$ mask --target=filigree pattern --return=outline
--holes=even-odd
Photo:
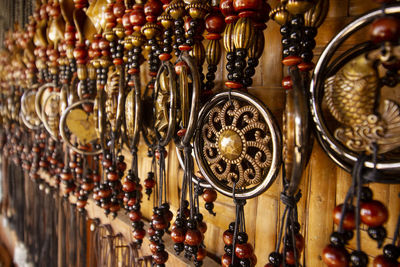
[[[266,123],[263,119],[258,110],[253,106],[237,100],[233,100],[225,102],[219,103],[209,111],[206,117],[206,122],[201,126],[202,140],[202,145],[201,150],[206,160],[213,175],[221,182],[232,187],[235,183],[237,188],[245,188],[260,184],[271,165],[272,160],[271,145],[271,136]]]

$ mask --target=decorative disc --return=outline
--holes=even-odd
[[[70,132],[76,136],[81,144],[86,144],[92,141],[97,139],[97,134],[95,128],[95,123],[93,113],[88,114],[84,111],[80,109],[72,109],[68,114],[66,120],[66,124]]]
[[[278,172],[281,161],[281,139],[280,132],[269,110],[259,101],[250,95],[235,91],[218,94],[204,106],[200,113],[194,147],[197,161],[201,172],[209,183],[218,191],[233,198],[233,189],[235,185],[235,197],[245,199],[253,197],[262,193],[272,184]]]

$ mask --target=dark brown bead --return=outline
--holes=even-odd
[[[153,179],[147,178],[146,180],[145,178],[144,184],[146,188],[153,188],[155,184],[155,180]]]
[[[144,238],[146,233],[146,231],[145,230],[141,228],[142,229],[135,229],[133,232],[133,236],[135,239],[140,240]]]
[[[221,0],[220,4],[220,8],[221,12],[225,17],[237,15],[236,14],[233,4],[233,0]]]
[[[120,210],[120,205],[118,204],[112,204],[110,207],[110,211],[112,212],[116,212]]]
[[[167,228],[168,224],[165,219],[164,217],[156,215],[157,216],[154,216],[152,220],[153,224],[153,227],[157,230],[162,230]]]
[[[200,245],[201,241],[202,243],[203,236],[202,238],[202,234],[199,230],[195,229],[188,229],[185,236],[185,244],[192,246],[195,246]]]
[[[220,34],[224,31],[225,27],[226,24],[223,16],[219,13],[215,13],[208,16],[207,17],[205,23],[206,30],[210,33],[216,33]]]
[[[94,188],[94,184],[92,183],[85,183],[82,185],[82,189],[86,191],[90,191]]]
[[[123,191],[126,192],[133,192],[135,189],[136,188],[135,183],[129,180],[126,180],[123,185]]]
[[[380,255],[376,257],[373,262],[373,267],[398,267],[398,263],[396,261],[392,260],[391,260],[383,255]]]
[[[203,247],[199,247],[196,258],[197,260],[198,261],[202,261],[205,257],[207,253],[206,251]]]
[[[246,258],[250,258],[250,257],[253,253],[254,250],[251,244],[247,243],[242,243],[244,244],[236,244],[235,247],[235,254],[238,258],[242,259]]]
[[[124,162],[118,162],[117,165],[118,170],[122,172],[124,172],[126,170],[127,166],[128,165]]]
[[[166,210],[165,212],[164,210],[164,219],[168,222],[170,222],[172,219],[173,218],[173,214],[170,210]]]
[[[109,190],[100,190],[99,192],[99,196],[102,198],[106,198],[110,196],[111,194],[111,190],[107,189]]]
[[[200,232],[204,234],[207,230],[207,224],[203,221],[202,221],[198,223],[198,228],[200,231]]]
[[[115,172],[109,172],[107,175],[107,179],[110,181],[117,181],[118,179],[119,178],[117,173]]]
[[[116,1],[118,2],[113,5],[113,14],[116,18],[120,18],[124,15],[125,11],[125,6],[123,2],[121,1]]]
[[[232,257],[225,253],[222,257],[221,259],[221,263],[223,267],[229,267],[231,265],[232,261]]]
[[[305,244],[305,241],[303,236],[299,233],[298,232],[295,236],[295,241],[296,247],[299,252],[302,252],[304,248]]]
[[[223,234],[223,240],[226,246],[227,245],[232,245],[233,241],[233,232],[232,232],[228,230],[226,230]]]
[[[217,198],[217,194],[215,190],[213,189],[206,189],[203,194],[202,196],[204,200],[204,201],[209,202],[214,202]]]
[[[139,211],[132,211],[130,212],[129,213],[129,218],[132,222],[139,221],[141,220],[142,216],[141,212]]]
[[[345,248],[334,247],[333,245],[328,245],[324,248],[322,256],[323,260],[328,267],[345,267],[349,266],[348,254]]]
[[[400,21],[398,18],[386,16],[386,17],[379,18],[374,21],[371,25],[371,29],[370,34],[372,41],[376,43],[390,41],[397,41],[399,37],[400,31]]]
[[[360,211],[360,217],[362,222],[367,225],[371,227],[375,227],[383,225],[387,220],[388,218],[388,212],[386,207],[380,202],[376,200],[370,200],[372,201],[365,202],[361,204]]]
[[[181,243],[185,241],[185,230],[182,228],[175,227],[171,232],[171,239],[176,243]]]
[[[149,227],[147,231],[147,233],[150,235],[148,236],[152,236],[155,235],[155,231],[156,231],[153,227]]]
[[[282,63],[286,66],[292,66],[300,64],[302,61],[301,57],[297,56],[289,56],[285,57],[282,61]]]
[[[292,89],[293,84],[292,81],[291,76],[287,76],[283,78],[282,81],[282,87],[287,90]]]
[[[162,251],[158,251],[154,254],[153,254],[152,258],[153,256],[153,261],[157,264],[164,264],[168,259],[168,253],[164,250]]]
[[[355,229],[356,225],[355,218],[355,214],[354,210],[347,210],[343,221],[343,228],[346,230],[351,230]],[[342,217],[342,210],[343,204],[339,204],[341,205],[336,206],[333,211],[333,219],[335,224],[338,225],[339,225],[341,217]]]
[[[236,12],[251,11],[257,11],[260,7],[262,5],[261,0],[233,0],[233,5],[234,9]]]
[[[130,23],[134,26],[143,26],[146,22],[146,16],[143,10],[143,6],[135,3],[136,9],[134,8],[129,17],[130,21]]]
[[[153,16],[157,17],[158,16],[163,12],[162,3],[161,1],[157,0],[151,0],[147,1],[144,7],[144,12],[146,16]]]
[[[287,264],[292,265],[294,265],[296,261],[294,253],[294,250],[292,249],[287,249],[286,251],[286,255],[285,259]],[[298,259],[300,257],[299,252],[297,255]]]
[[[153,254],[157,252],[157,244],[153,241],[151,241],[149,245],[150,250]]]

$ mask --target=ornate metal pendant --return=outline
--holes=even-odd
[[[199,117],[197,131],[194,144],[197,163],[201,172],[209,183],[222,194],[233,197],[233,187],[235,187],[235,198],[247,199],[254,197],[266,190],[276,178],[281,162],[281,137],[279,129],[269,110],[257,99],[245,93],[233,91],[218,94],[202,108]]]

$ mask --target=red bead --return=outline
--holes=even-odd
[[[150,250],[153,254],[156,253],[157,249],[157,244],[153,241],[151,241],[149,245]]]
[[[385,206],[380,202],[376,200],[370,200],[372,201],[365,202],[361,204],[360,211],[360,217],[362,222],[367,225],[371,227],[375,227],[383,225],[387,220],[388,218],[388,212]]]
[[[144,7],[144,12],[146,16],[151,16],[158,17],[163,12],[162,3],[161,1],[157,0],[150,0],[148,1],[147,1]]]
[[[144,238],[146,233],[147,232],[143,229],[135,229],[133,232],[133,237],[138,240],[140,240]]]
[[[205,249],[201,247],[199,247],[196,258],[198,262],[199,261],[202,261],[205,257],[207,253]]]
[[[125,192],[133,192],[135,189],[136,188],[135,183],[129,180],[125,180],[124,184],[123,185],[123,189],[121,189]]]
[[[100,190],[99,193],[98,193],[101,198],[108,198],[111,194],[111,190]]]
[[[140,220],[142,217],[142,215],[140,211],[133,211],[129,212],[129,217],[132,222],[139,221],[140,221]]]
[[[262,5],[261,0],[234,0],[233,3],[234,10],[237,12],[250,11],[254,11],[258,10],[261,6]]]
[[[159,160],[161,155],[159,151],[156,151],[155,154],[156,158]],[[167,151],[164,151],[164,158],[166,158],[168,154]]]
[[[179,50],[182,51],[188,51],[192,50],[192,47],[188,45],[184,44],[183,45],[179,45]]]
[[[348,255],[347,251],[343,248],[335,247],[333,245],[329,245],[324,248],[322,256],[323,260],[328,267],[348,267],[349,265]]]
[[[147,178],[146,180],[145,178],[144,184],[146,188],[153,188],[155,184],[155,180],[153,179]]]
[[[117,181],[118,179],[119,178],[117,173],[115,172],[109,172],[107,175],[107,179],[110,181]]]
[[[211,189],[206,189],[203,194],[202,196],[204,200],[204,201],[209,202],[214,202],[217,198],[217,194],[215,190]]]
[[[185,238],[185,230],[181,228],[174,228],[171,232],[171,239],[176,243],[180,243],[184,242]]]
[[[107,40],[103,39],[102,38],[99,42],[99,47],[101,50],[105,50],[109,49],[109,42]]]
[[[84,103],[86,104],[82,104],[82,107],[85,112],[89,113],[93,111],[93,104],[91,103]]]
[[[112,204],[110,207],[110,211],[112,212],[116,212],[120,210],[120,205],[118,204]]]
[[[143,5],[137,4],[135,4],[134,9],[129,16],[130,22],[133,26],[143,26],[146,22],[146,16],[143,10]]]
[[[222,14],[226,17],[231,16],[235,16],[237,13],[235,11],[233,3],[233,0],[221,0],[220,5],[220,9]]]
[[[223,240],[225,244],[225,245],[229,245],[233,244],[233,234],[235,234],[231,231],[227,230],[223,233]]]
[[[253,253],[250,258],[251,264],[251,266],[255,266],[256,265],[258,260],[257,261],[257,256]]]
[[[253,254],[253,249],[252,245],[248,243],[243,243],[245,244],[236,244],[235,249],[235,255],[239,258],[241,259],[248,258]]]
[[[312,70],[314,68],[315,64],[311,62],[303,62],[299,64],[298,67],[299,70],[304,72]]]
[[[148,236],[152,236],[155,235],[155,231],[156,231],[153,227],[149,227],[147,231],[147,233],[150,235]]]
[[[187,64],[185,63],[187,62],[181,61],[180,61],[176,63],[175,66],[175,71],[178,76],[181,72],[183,67],[184,68],[188,68]]]
[[[292,81],[291,76],[287,76],[283,78],[282,81],[282,87],[287,90],[292,89],[293,84]]]
[[[82,189],[86,191],[90,191],[94,188],[94,184],[92,183],[85,183],[82,185]]]
[[[87,55],[87,52],[84,46],[85,45],[78,45],[76,49],[75,47],[73,54],[75,59],[78,60],[82,60],[86,59]]]
[[[188,229],[185,236],[185,244],[192,246],[196,246],[200,244],[201,243],[203,238],[202,239],[202,234],[199,230],[195,229]]]
[[[282,61],[282,63],[286,66],[292,66],[300,64],[302,61],[301,57],[297,56],[289,56],[285,57]]]
[[[218,40],[222,38],[221,34],[217,33],[209,33],[205,35],[205,38],[208,40]]]
[[[388,259],[388,258],[383,255],[380,255],[376,257],[373,262],[373,267],[398,267],[398,263],[396,261]]]
[[[168,254],[167,252],[163,250],[164,251],[158,251],[154,254],[153,254],[152,258],[153,256],[153,261],[157,264],[164,264],[168,259]]]
[[[400,31],[400,21],[398,18],[392,17],[386,16],[388,17],[384,17],[376,19],[371,25],[371,29],[370,34],[372,41],[376,43],[390,41],[397,41],[399,37]]]
[[[123,60],[120,58],[117,58],[113,59],[113,64],[116,65],[122,65],[123,64]]]
[[[185,136],[187,130],[185,129],[180,129],[177,133],[178,136],[181,137]]]
[[[226,86],[231,89],[239,89],[243,88],[243,85],[241,83],[232,81],[226,81],[225,83],[225,87]]]
[[[213,13],[215,14],[211,14],[206,18],[205,25],[206,30],[210,33],[219,33],[219,34],[223,32],[225,28],[226,24],[222,15],[223,14],[217,13]]]
[[[168,224],[164,218],[164,217],[156,215],[152,220],[153,224],[153,227],[157,230],[162,230],[167,228]]]
[[[130,12],[132,12],[131,10],[127,10],[125,14],[123,15],[122,19],[122,23],[123,27],[127,30],[129,30],[133,27],[132,26],[130,19]]]
[[[113,5],[113,15],[118,18],[120,18],[124,15],[125,11],[125,6],[123,2],[119,1],[116,1],[118,2]]]
[[[346,230],[352,230],[356,228],[355,215],[355,214],[354,210],[347,210],[343,221],[343,228]],[[340,204],[334,208],[333,215],[334,224],[339,225],[341,217],[342,217],[342,210],[343,204]]]
[[[221,259],[221,263],[223,267],[229,267],[231,265],[232,261],[232,256],[227,255],[229,254],[224,254]]]
[[[285,259],[287,264],[292,265],[294,265],[296,261],[294,253],[294,250],[292,249],[287,249],[286,251],[286,255]],[[298,253],[297,255],[298,259],[300,255]]]
[[[159,55],[159,59],[162,61],[169,61],[167,60],[171,59],[172,56],[170,54],[166,53],[163,53]]]

